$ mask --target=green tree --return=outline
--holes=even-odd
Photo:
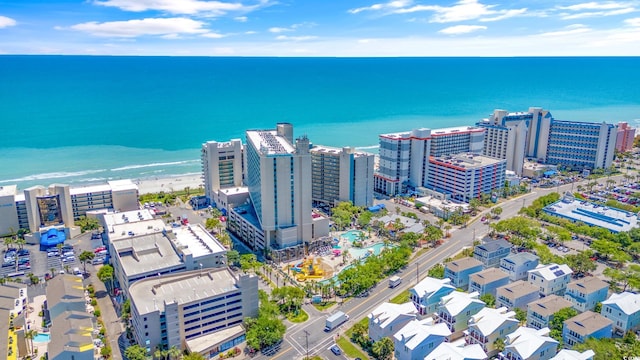
[[[254,269],[256,266],[257,258],[255,254],[244,254],[240,256],[240,260],[239,260],[241,268],[244,272],[246,272],[251,269]]]
[[[372,348],[372,352],[375,359],[380,360],[389,360],[393,358],[394,348],[394,344],[392,340],[388,337],[384,337],[373,344]]]
[[[96,230],[100,228],[100,223],[97,218],[83,216],[79,219],[74,221],[75,225],[80,227],[81,228],[81,232],[91,231],[92,230]]]
[[[211,217],[213,218],[208,218],[205,222],[205,228],[209,231],[213,231],[213,230],[217,229],[221,222],[219,218],[217,217]]]
[[[562,332],[565,321],[579,314],[576,310],[570,307],[566,307],[554,313],[553,317],[550,323],[550,336],[562,344]]]
[[[109,282],[110,285],[113,290],[113,287],[114,270],[112,266],[107,264],[107,265],[102,266],[97,273],[97,277],[103,282],[105,283]]]
[[[503,339],[501,338],[497,338],[494,342],[493,344],[496,350],[497,350],[500,352],[502,352],[505,348],[505,343]]]
[[[29,354],[33,354],[34,352],[34,347],[33,340],[36,335],[37,337],[38,332],[34,329],[30,329],[30,330],[25,331],[24,335],[25,339],[25,343],[27,339],[30,342],[26,344]]]
[[[356,343],[360,345],[361,347],[365,348],[365,346],[369,340],[368,331],[368,327],[360,322],[358,322],[352,327],[351,332],[352,330],[351,340]]]
[[[495,306],[495,298],[491,293],[487,293],[483,295],[478,298],[485,303],[487,307],[494,308]]]
[[[121,308],[121,318],[124,320],[128,320],[130,316],[131,312],[131,304],[129,299],[126,299]]]
[[[125,357],[129,360],[143,360],[147,359],[147,356],[145,348],[137,344],[136,344],[126,348],[124,353]]]
[[[443,279],[444,277],[445,268],[443,264],[436,264],[428,270],[428,276],[434,278],[439,279]]]
[[[175,345],[173,346],[167,350],[167,355],[169,360],[177,360],[181,358],[182,354],[181,350],[177,347]]]
[[[575,273],[583,274],[594,271],[597,267],[597,264],[590,258],[593,256],[593,252],[589,250],[574,254],[566,255],[565,258],[567,264]]]
[[[90,251],[83,251],[78,257],[78,258],[83,264],[84,273],[86,273],[86,266],[87,262],[91,262],[95,257],[96,256],[94,252]]]
[[[204,356],[200,354],[195,352],[192,352],[183,356],[183,360],[206,360]]]
[[[515,309],[514,307],[514,312],[516,313],[515,318],[522,324],[526,322],[527,316],[527,312],[521,309],[516,307]]]
[[[14,240],[13,236],[9,236],[4,238],[4,244],[7,248],[7,250],[14,244]]]
[[[573,346],[573,350],[581,351],[592,350],[595,352],[594,360],[603,360],[622,359],[623,357],[621,349],[617,345],[617,341],[613,339],[608,338],[596,339],[592,337],[588,337],[583,343],[578,343]]]
[[[228,250],[226,256],[227,254],[227,260],[229,265],[235,265],[239,263],[240,259],[240,255],[238,251],[234,250]]]

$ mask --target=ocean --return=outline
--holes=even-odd
[[[637,127],[640,122],[640,57],[533,58],[262,58],[208,57],[28,56],[2,55],[0,61],[0,185],[17,184],[19,188],[56,183],[85,184],[113,179],[162,177],[200,172],[200,145],[209,140],[244,139],[245,129],[271,129],[278,122],[292,122],[295,136],[306,134],[313,143],[332,146],[353,146],[375,152],[380,133],[410,130],[419,127],[434,128],[473,124],[498,108],[514,111],[525,111],[532,105],[550,110],[556,119],[613,122],[626,121]]]

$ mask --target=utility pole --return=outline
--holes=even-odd
[[[304,360],[309,360],[309,355],[308,350],[309,352],[308,341],[308,336],[310,335],[308,331],[307,330],[303,330],[305,334],[306,342],[306,359]]]

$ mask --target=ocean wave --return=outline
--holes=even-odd
[[[361,150],[371,149],[375,149],[379,148],[379,145],[372,145],[370,146],[364,146],[356,147],[356,149]]]
[[[107,169],[100,169],[98,170],[91,170],[72,172],[58,172],[46,173],[30,175],[24,177],[4,180],[0,180],[0,183],[9,183],[29,181],[41,180],[62,178],[77,177],[108,171]]]
[[[122,171],[136,169],[152,167],[165,166],[177,166],[193,164],[201,162],[199,160],[186,160],[182,161],[170,162],[157,163],[145,164],[135,165],[131,165],[110,169],[110,171]]]

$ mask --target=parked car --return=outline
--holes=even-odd
[[[335,343],[330,349],[334,354],[338,356],[341,355],[341,350]]]
[[[97,253],[101,251],[106,250],[106,247],[102,246],[94,249],[94,253]]]

